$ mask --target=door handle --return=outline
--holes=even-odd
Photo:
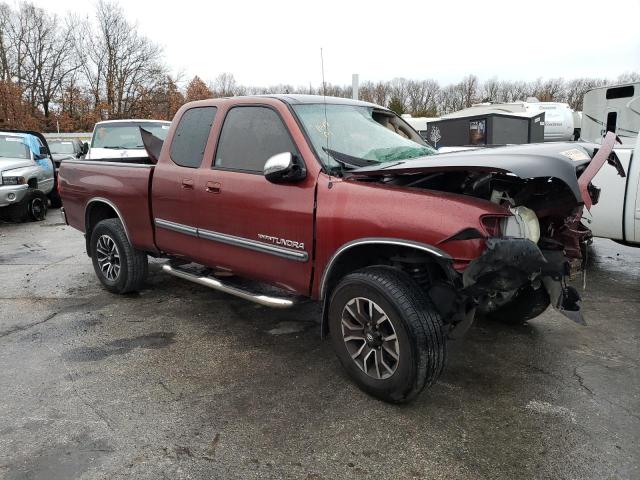
[[[185,189],[193,189],[194,185],[194,181],[191,179],[182,179],[182,188]]]
[[[210,193],[220,193],[221,191],[221,183],[219,182],[210,181],[206,182],[206,191]]]

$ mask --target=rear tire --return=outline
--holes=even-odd
[[[539,316],[546,310],[550,303],[550,299],[546,290],[542,285],[535,291],[530,285],[519,290],[510,302],[493,311],[486,314],[485,318],[505,324],[512,325],[522,325],[528,321]]]
[[[139,290],[142,286],[146,277],[148,269],[148,259],[146,253],[135,249],[130,243],[123,226],[119,219],[113,218],[100,221],[93,229],[90,242],[90,248],[94,269],[98,278],[106,289],[113,293],[123,294]]]
[[[446,358],[446,341],[442,329],[442,321],[427,297],[409,275],[392,267],[379,266],[362,269],[346,276],[333,291],[329,307],[329,322],[332,344],[341,363],[351,377],[362,390],[387,402],[402,403],[412,400],[426,387],[434,383],[441,374]]]

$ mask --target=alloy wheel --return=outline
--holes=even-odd
[[[386,379],[392,376],[397,369],[400,357],[399,342],[393,325],[389,317],[378,304],[364,297],[356,297],[347,302],[342,312],[341,321],[343,339],[348,352],[355,363],[364,373],[375,379]]]
[[[101,235],[96,245],[97,261],[101,271],[105,278],[111,281],[115,281],[119,275],[121,267],[120,256],[118,248],[114,240],[109,235]]]

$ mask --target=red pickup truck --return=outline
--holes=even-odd
[[[541,314],[549,304],[576,321],[582,321],[577,290],[565,284],[569,274],[581,266],[581,247],[590,240],[590,231],[580,223],[584,203],[595,202],[600,191],[589,182],[606,159],[612,162],[609,145],[552,143],[437,154],[404,120],[385,108],[365,102],[317,96],[278,95],[217,99],[188,103],[177,112],[164,142],[142,131],[149,157],[64,161],[58,177],[66,222],[86,234],[86,250],[105,289],[121,294],[141,288],[147,272],[147,256],[168,258],[164,272],[271,307],[288,307],[304,296],[323,303],[322,335],[329,334],[339,360],[364,391],[390,402],[406,402],[436,380],[444,367],[447,338],[463,335],[478,315],[517,324]]]

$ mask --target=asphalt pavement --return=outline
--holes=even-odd
[[[449,362],[441,379],[409,406],[388,405],[363,394],[345,376],[327,341],[319,340],[319,309],[311,303],[286,311],[268,309],[162,274],[159,261],[152,261],[147,287],[137,295],[115,296],[102,289],[85,254],[82,234],[64,225],[55,209],[43,223],[0,224],[0,479],[243,479],[266,478],[317,479],[639,479],[640,471],[640,250],[598,239],[593,246],[583,305],[588,326],[579,326],[551,310],[522,327],[511,327],[486,322],[476,323],[465,339],[449,343]]]

